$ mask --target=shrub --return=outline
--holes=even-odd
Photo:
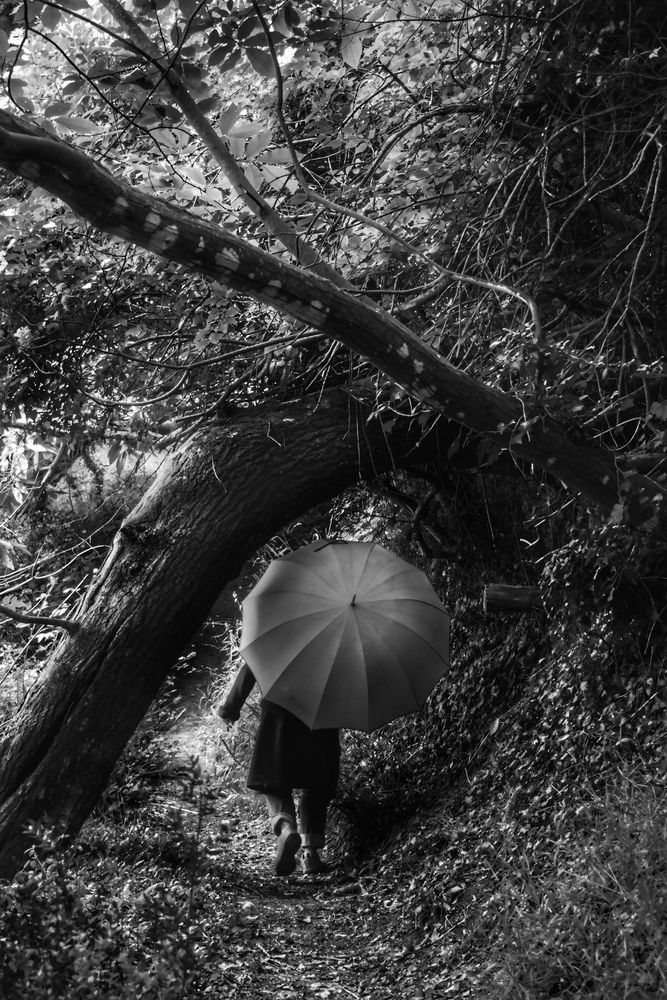
[[[60,1000],[97,1000],[107,997],[117,1000],[174,1000],[183,996],[195,966],[196,936],[190,927],[188,900],[180,900],[163,884],[148,885],[138,893],[117,892],[117,888],[75,873],[71,852],[65,851],[62,841],[47,830],[36,828],[32,831],[37,841],[26,866],[9,885],[0,888],[0,996],[5,1000]]]
[[[590,807],[580,806],[579,819],[583,828],[578,833],[569,828],[553,830],[551,840],[542,842],[540,850],[512,865],[482,911],[476,933],[492,945],[488,949],[487,986],[498,1000],[541,1000],[552,996],[565,1000],[643,1000],[667,995],[667,814],[664,788],[634,787],[627,782],[602,798],[592,798]]]

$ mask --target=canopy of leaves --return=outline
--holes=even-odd
[[[624,3],[523,2],[514,12],[497,3],[297,5],[280,4],[135,3],[129,13],[163,60],[142,52],[113,5],[74,0],[65,4],[9,5],[3,21],[6,99],[123,173],[129,180],[266,245],[266,237],[173,98],[164,67],[174,66],[257,190],[346,276],[384,307],[407,317],[424,338],[457,364],[598,435],[613,447],[660,449],[663,443],[662,379],[664,283],[661,263],[665,54],[662,4],[642,3],[628,22]],[[154,264],[89,237],[83,247],[66,209],[16,185],[1,207],[7,228],[2,271],[14,294],[29,288],[25,310],[7,303],[5,347],[25,376],[3,386],[6,401],[37,398],[53,364],[67,369],[65,396],[87,391],[122,403],[167,392],[187,372],[169,407],[193,391],[199,401],[211,381],[229,383],[230,363],[216,361],[234,343],[246,347],[288,332],[247,303],[225,301],[208,290],[195,291]],[[540,342],[523,301],[493,289],[444,279],[425,257],[469,277],[528,291],[540,305]],[[286,381],[302,370],[330,372],[328,354],[279,349],[271,373]],[[267,391],[265,355],[259,344],[232,395],[237,402]],[[312,203],[295,173],[291,145],[312,188],[341,208],[339,213]],[[69,327],[65,337],[87,348],[71,371],[59,324],[82,324],[83,338]],[[380,222],[414,246],[413,253],[374,227]],[[132,357],[121,380],[116,378],[122,349]],[[171,308],[181,328],[172,336],[164,315]],[[171,302],[158,308],[152,279]]]
[[[5,3],[0,21],[5,104],[104,162],[129,182],[279,254],[287,253],[254,210],[260,197],[359,292],[405,321],[447,360],[480,379],[519,396],[530,419],[552,416],[581,436],[661,477],[667,422],[665,397],[664,146],[667,15],[660,0],[629,6],[619,0],[528,0],[512,6],[496,0],[373,4],[135,0],[124,7],[117,0]],[[334,383],[373,393],[386,425],[413,409],[403,391],[349,352],[290,324],[262,306],[83,228],[63,204],[17,180],[9,180],[1,203],[0,414],[5,432],[3,507],[10,516],[49,474],[62,444],[61,467],[103,443],[109,461],[120,465],[139,451],[182,438],[190,429],[271,394],[290,399]],[[203,115],[242,171],[244,193],[203,135],[196,115]]]

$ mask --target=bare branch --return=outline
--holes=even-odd
[[[0,613],[11,619],[21,623],[47,625],[64,629],[72,633],[79,632],[81,627],[79,623],[58,617],[54,617],[26,614],[18,612],[4,604],[0,604]]]
[[[282,74],[269,28],[257,0],[251,0],[266,37],[277,83],[277,97],[276,112],[292,161],[297,178],[305,194],[310,200],[332,212],[344,215],[382,234],[446,278],[515,298],[524,303],[529,309],[534,329],[534,343],[543,344],[543,334],[539,312],[535,299],[527,291],[504,284],[483,279],[444,267],[430,255],[389,227],[351,208],[335,203],[312,189],[304,173],[283,112],[283,89]]]

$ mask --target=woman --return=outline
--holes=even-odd
[[[337,729],[310,730],[302,721],[281,706],[264,699],[261,703],[261,716],[247,780],[248,787],[265,795],[271,824],[278,841],[273,870],[279,875],[289,875],[296,869],[296,852],[303,846],[301,862],[304,874],[320,874],[328,870],[318,853],[324,847],[327,810],[338,783],[340,754],[339,733]],[[218,712],[224,721],[231,723],[238,721],[242,707],[255,684],[255,677],[245,664],[239,671],[230,691]],[[300,791],[299,816],[298,825],[293,794],[296,789]]]

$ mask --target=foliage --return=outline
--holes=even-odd
[[[128,43],[129,27],[108,4],[6,4],[0,32],[7,102],[104,162],[128,181],[280,254],[252,210],[259,196],[368,298],[405,321],[446,359],[472,375],[521,397],[528,433],[533,422],[555,417],[575,439],[605,444],[618,456],[621,497],[611,521],[623,525],[633,502],[634,466],[661,480],[665,429],[662,322],[665,307],[660,194],[663,181],[664,15],[660,2],[646,2],[632,20],[615,0],[595,3],[529,0],[517,12],[496,3],[446,5],[432,17],[420,3],[339,5],[256,2],[239,6],[165,2],[135,4],[130,13],[144,41]],[[2,287],[0,412],[4,468],[0,496],[6,523],[3,547],[25,578],[36,553],[20,550],[24,512],[48,501],[76,459],[98,463],[101,449],[120,475],[150,450],[169,447],[200,425],[271,395],[292,399],[334,383],[373,393],[389,436],[396,421],[415,418],[404,392],[340,347],[294,329],[263,306],[90,232],[83,235],[69,208],[13,179],[0,213],[7,228],[0,257]],[[194,111],[187,112],[157,63],[163,55],[256,194],[244,199],[226,161],[205,141]],[[660,589],[640,582],[636,589],[660,610]],[[478,464],[499,461],[498,448],[480,450]]]
[[[206,852],[212,844],[204,830],[214,809],[215,793],[203,777],[197,761],[175,767],[158,746],[159,733],[172,724],[178,710],[174,688],[189,672],[185,660],[163,691],[118,766],[102,803],[75,847],[49,829],[35,826],[31,832],[35,842],[27,864],[11,883],[0,886],[0,941],[4,953],[0,976],[0,994],[10,1000],[28,996],[39,998],[69,997],[150,998],[166,1000],[186,996],[202,953],[205,930],[199,923],[199,890],[207,868]],[[156,801],[156,789],[168,792],[167,801]]]
[[[664,631],[645,615],[645,602],[613,602],[624,560],[618,554],[637,553],[636,538],[608,526],[600,531],[575,528],[570,539],[543,559],[542,577],[536,579],[545,598],[546,613],[512,619],[509,614],[486,619],[480,613],[481,579],[494,572],[487,551],[445,577],[443,598],[453,611],[452,662],[446,683],[440,686],[423,711],[369,737],[348,736],[349,778],[342,791],[340,804],[356,840],[366,845],[441,793],[443,787],[464,782],[474,788],[503,790],[528,824],[546,822],[553,811],[565,806],[574,775],[587,777],[593,787],[605,781],[619,755],[641,752],[657,766],[665,705],[660,672],[664,654]],[[632,565],[639,581],[646,564]]]
[[[393,6],[255,2],[246,6],[172,3],[134,5],[137,26],[178,68],[200,110],[208,114],[255,189],[377,303],[403,317],[446,358],[471,373],[519,395],[533,415],[550,415],[619,450],[661,450],[664,436],[661,321],[664,297],[660,252],[664,85],[664,13],[659,2],[646,3],[629,23],[622,4],[529,0],[515,13],[494,3],[451,5],[430,18],[418,3],[400,1]],[[173,290],[178,322],[163,348],[150,338],[155,291],[144,306],[133,293],[131,329],[107,314],[106,299],[121,300],[139,270],[155,285],[155,265],[134,254],[120,256],[105,240],[88,242],[98,262],[80,266],[68,211],[18,190],[5,206],[5,218],[27,229],[37,213],[44,235],[27,237],[32,264],[55,289],[81,285],[76,272],[88,272],[87,296],[96,319],[85,340],[99,351],[94,363],[61,387],[66,397],[75,385],[90,393],[119,402],[121,423],[155,424],[147,402],[127,414],[128,400],[168,393],[173,406],[214,414],[205,404],[207,375],[237,383],[225,399],[240,404],[277,386],[290,392],[345,373],[349,360],[325,346],[294,348],[286,329],[240,297],[224,303],[198,289],[193,310],[182,308],[191,292]],[[82,2],[65,9],[48,3],[10,5],[5,15],[7,96],[52,128],[99,156],[106,155],[134,183],[157,191],[207,219],[264,242],[251,214],[151,60],[126,47],[109,12]],[[78,323],[86,308],[80,294],[69,292],[64,307],[47,304],[43,317],[8,317],[19,355],[43,344],[42,326]],[[290,141],[314,190],[329,200],[329,208],[312,202],[293,162]],[[514,290],[529,290],[542,316],[539,331]],[[245,365],[223,363],[230,345],[249,348]],[[119,381],[118,351],[131,354],[132,363]],[[47,391],[33,369],[28,395]],[[442,277],[438,264],[464,275],[463,282]],[[289,341],[268,354],[261,343],[285,337]],[[9,259],[22,252],[14,238],[5,245]],[[397,239],[377,229],[387,220]],[[275,72],[280,72],[281,92],[274,93]],[[181,279],[167,271],[167,288]]]
[[[347,768],[334,822],[338,845],[372,870],[395,925],[432,942],[453,990],[465,965],[480,995],[640,998],[659,990],[664,894],[663,799],[652,789],[663,733],[664,550],[625,529],[635,467],[665,477],[664,318],[665,3],[543,0],[439,4],[202,4],[156,0],[128,8],[225,143],[254,190],[368,298],[405,321],[449,363],[521,398],[528,422],[557,419],[574,439],[610,447],[617,459],[623,497],[608,524],[599,524],[550,482],[528,484],[494,447],[478,449],[471,473],[425,467],[391,475],[371,494],[355,489],[316,517],[318,530],[376,534],[379,524],[394,548],[425,567],[455,613],[451,677],[422,713],[382,733],[346,739]],[[262,306],[81,229],[67,208],[13,180],[0,207],[2,483],[4,590],[21,586],[31,608],[71,611],[106,542],[96,523],[63,528],[50,503],[78,460],[123,473],[142,453],[183,440],[192,429],[270,395],[289,400],[335,383],[372,394],[389,438],[396,421],[414,419],[430,434],[434,422],[360,358],[288,325]],[[93,875],[60,860],[47,837],[7,896],[0,932],[14,974],[36,998],[62,988],[77,996],[172,996],[186,988],[204,931],[191,888],[205,874],[199,832],[149,807],[153,763],[126,758],[89,833]],[[4,5],[0,20],[5,100],[140,187],[278,253],[284,252],[258,221],[177,101],[154,57],[128,44],[106,5],[66,1]],[[480,619],[480,587],[499,578],[539,585],[546,612],[529,620]],[[33,666],[54,636],[12,625],[5,653]],[[240,762],[228,777],[238,797],[253,727],[246,724],[230,745]],[[273,548],[304,540],[315,524],[306,518]],[[124,897],[113,866],[131,873]]]
[[[663,787],[635,786],[631,780],[609,788],[604,798],[596,796],[578,806],[578,829],[574,831],[558,822],[550,832],[549,842],[529,860],[525,856],[507,865],[497,888],[481,908],[480,918],[469,932],[491,942],[483,984],[499,998],[523,998],[529,1000],[556,995],[567,1000],[583,997],[601,1000],[624,997],[639,1000],[664,993],[667,970],[667,942],[665,935],[667,911],[667,814]]]
[[[402,961],[412,964],[421,982],[441,982],[442,995],[516,998],[659,997],[665,983],[665,857],[664,747],[665,743],[664,642],[647,623],[628,627],[625,603],[620,610],[607,598],[619,582],[610,569],[624,565],[618,554],[632,548],[633,539],[616,528],[585,532],[579,525],[572,538],[543,561],[543,584],[548,603],[545,617],[484,619],[479,613],[479,575],[473,564],[446,594],[454,609],[454,652],[450,674],[422,712],[369,736],[357,734],[346,739],[344,776],[334,820],[337,837],[369,871],[383,871],[382,906],[395,917],[394,939],[410,941]],[[602,567],[599,574],[584,570],[584,600],[569,590],[582,573],[582,557]]]
[[[0,988],[6,1000],[17,1000],[28,995],[37,998],[70,997],[159,998],[166,1000],[182,996],[195,964],[196,940],[189,926],[187,901],[178,900],[168,886],[158,883],[142,888],[134,896],[128,883],[125,893],[117,894],[117,886],[106,886],[102,873],[86,881],[70,869],[70,858],[56,836],[35,828],[33,833],[38,842],[26,866],[10,886],[2,889],[3,905],[0,915],[0,939],[3,949],[3,963],[0,972]]]

